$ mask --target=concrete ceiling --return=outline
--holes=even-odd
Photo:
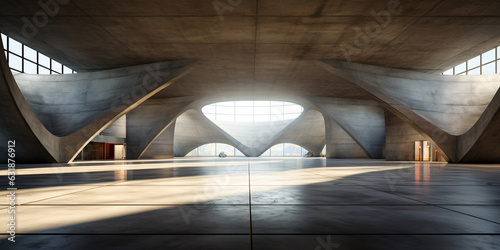
[[[232,11],[225,11],[223,22],[218,15],[211,0],[155,1],[131,0],[62,0],[58,13],[39,28],[36,35],[28,40],[22,36],[23,16],[31,20],[37,12],[44,11],[37,1],[25,0],[1,0],[0,17],[0,30],[77,70],[93,70],[120,67],[169,60],[197,58],[201,61],[195,70],[155,97],[245,93],[257,95],[261,93],[350,98],[369,98],[342,79],[336,77],[315,63],[320,59],[346,60],[340,45],[355,45],[356,29],[363,29],[376,19],[370,13],[388,10],[388,4],[397,4],[397,0],[302,0],[240,0],[218,0],[224,3],[234,3]],[[438,73],[475,55],[499,45],[500,31],[500,0],[471,1],[459,0],[431,0],[423,1],[399,0],[400,12],[392,14],[389,23],[373,35],[363,48],[351,56],[352,61],[361,63]]]

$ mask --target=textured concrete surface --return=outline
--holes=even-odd
[[[364,100],[354,100],[331,98],[313,98],[312,103],[320,109],[324,115],[330,117],[352,137],[363,149],[370,158],[383,158],[383,148],[385,141],[385,135],[384,112],[383,108],[374,101]],[[332,131],[336,128],[329,130],[327,127],[327,130]]]
[[[147,149],[154,141],[170,124],[174,123],[177,117],[187,110],[189,106],[196,98],[187,97],[183,98],[159,99],[149,99],[127,114],[127,159],[139,159]]]
[[[1,139],[6,142],[12,140],[16,140],[16,161],[23,163],[34,162],[38,163],[49,162],[70,162],[83,147],[108,126],[119,118],[156,93],[165,88],[179,77],[186,73],[188,68],[195,61],[187,60],[157,63],[116,69],[70,75],[17,75],[15,79],[7,65],[3,48],[0,56],[1,72],[1,85],[4,98],[1,113],[3,117],[1,126],[2,130]],[[0,146],[1,150],[7,151],[7,142]],[[0,159],[6,161],[8,155],[2,155]],[[19,88],[16,82],[18,78],[22,82]],[[73,113],[82,113],[81,118]]]
[[[237,5],[224,12],[222,22],[213,5],[213,1],[197,0],[175,1],[159,1],[73,0],[59,7],[59,11],[42,27],[35,26],[35,31],[27,30],[29,39],[22,34],[24,16],[32,23],[35,13],[44,11],[37,1],[27,0],[3,0],[0,12],[0,31],[27,42],[30,46],[78,71],[114,68],[168,60],[199,58],[201,62],[197,70],[172,87],[172,91],[162,93],[167,97],[197,95],[204,96],[224,91],[229,94],[240,93],[262,93],[349,98],[368,98],[365,94],[358,91],[340,78],[334,78],[325,70],[314,65],[315,61],[322,59],[346,60],[342,45],[353,50],[349,57],[355,62],[438,73],[497,46],[500,35],[500,2],[493,0],[465,1],[447,0],[412,1],[402,0],[396,5],[389,21],[383,16],[388,10],[389,0],[351,1],[347,0],[331,1],[316,0],[304,1],[261,0],[233,1]],[[376,21],[371,12],[382,14],[382,21]],[[361,36],[357,30],[364,31],[367,26],[372,33]]]
[[[176,123],[176,127],[174,137],[174,154],[176,157],[180,157],[184,156],[194,149],[202,145],[209,143],[223,143],[238,147],[227,133],[218,128],[207,118],[203,114],[200,110],[194,109],[190,109],[177,118]]]
[[[330,117],[325,118],[326,136],[326,158],[370,158],[366,152],[351,136]]]
[[[500,96],[498,92],[500,84],[500,75],[458,76],[435,75],[382,67],[334,61],[324,61],[323,65],[333,73],[350,81],[380,102],[386,108],[408,123],[428,140],[432,141],[444,155],[445,159],[452,162],[468,161],[500,162],[500,154],[489,152],[482,160],[479,148],[499,149],[500,145],[497,135],[497,115],[500,105]],[[463,158],[470,150],[474,150],[468,158]],[[478,148],[474,148],[476,144]]]
[[[325,145],[326,141],[326,136],[325,123],[323,115],[319,111],[313,110],[304,110],[304,116],[300,117],[298,121],[288,128],[286,130],[279,138],[275,140],[272,144],[285,143],[292,143],[298,145],[313,153],[314,156],[319,156]]]
[[[176,123],[174,122],[169,125],[154,141],[145,151],[140,158],[149,159],[147,158],[162,159],[174,158],[174,134]]]
[[[307,249],[320,249],[325,245],[335,249],[498,249],[500,228],[499,165],[396,162],[366,159],[357,160],[314,158],[277,158],[183,159],[104,162],[82,162],[70,164],[34,165],[18,165],[19,189],[17,195],[19,199],[16,244],[6,241],[6,235],[0,235],[0,248],[5,249],[134,249],[147,247],[154,249],[252,249]],[[0,211],[6,212],[7,192],[3,189],[0,193]],[[8,216],[0,216],[0,223],[2,230],[6,227]],[[6,178],[7,170],[0,170],[0,177]]]

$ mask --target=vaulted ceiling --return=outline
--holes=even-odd
[[[200,62],[193,71],[155,97],[169,97],[220,94],[329,96],[347,98],[369,98],[350,84],[326,71],[315,62],[322,59],[347,60],[342,48],[351,49],[350,59],[355,62],[435,73],[441,72],[473,56],[500,44],[500,0],[469,1],[459,0],[428,0],[424,1],[406,0],[301,0],[186,0],[178,1],[150,0],[53,0],[48,2],[60,2],[58,9],[51,6],[55,16],[47,18],[46,25],[42,13],[48,12],[35,1],[27,0],[2,0],[0,7],[0,31],[17,39],[78,71],[95,70],[177,59],[197,58]],[[377,21],[373,14],[394,9],[389,19],[384,15]],[[214,4],[231,8],[219,16]],[[35,16],[34,31],[25,27],[26,20],[33,22]],[[23,26],[29,34],[32,38],[23,37]],[[372,36],[360,35],[360,31],[366,32],[366,27]]]

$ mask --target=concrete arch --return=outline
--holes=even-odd
[[[13,76],[6,61],[5,54],[2,49],[0,57],[0,97],[2,101],[0,105],[0,111],[6,117],[0,118],[1,139],[5,141],[16,140],[16,159],[21,163],[71,162],[76,155],[89,141],[117,119],[156,93],[165,88],[178,78],[187,72],[188,66],[192,64],[193,60],[185,60],[157,63],[103,71],[82,73],[71,75],[28,75],[22,74]],[[89,95],[86,96],[88,103],[79,103],[82,99],[77,96],[82,87],[87,88],[98,88],[89,91]],[[64,119],[69,119],[77,112],[86,112],[82,120],[68,122],[67,126],[63,126]],[[55,124],[49,123],[50,111],[57,112]],[[50,95],[39,87],[40,82],[47,85],[47,91],[54,91],[54,95]],[[6,150],[7,145],[1,145],[0,150]],[[0,160],[7,160],[6,155],[1,155]],[[99,88],[105,88],[103,92],[99,94]],[[17,84],[16,79],[20,81],[21,85]],[[68,106],[64,104],[73,104]]]
[[[203,115],[200,110],[194,109],[190,109],[178,117],[176,121],[176,128],[174,134],[174,147],[173,152],[175,157],[180,157],[184,156],[194,149],[204,144],[217,142],[220,143],[224,143],[232,146],[243,152],[233,140],[229,138],[229,135],[220,130]]]
[[[304,110],[304,115],[296,122],[291,126],[277,139],[271,144],[275,145],[281,143],[292,143],[300,146],[306,149],[311,152],[313,152],[314,156],[319,156],[326,142],[326,134],[325,123],[323,115],[317,110],[310,109],[305,111]]]
[[[133,136],[144,145],[150,145],[173,120],[183,112],[189,109],[196,109],[203,116],[198,120],[207,120],[203,123],[212,126],[236,147],[247,156],[258,156],[267,150],[275,141],[284,140],[289,136],[297,136],[292,132],[288,132],[300,127],[316,126],[309,122],[313,117],[304,118],[308,111],[314,110],[323,115],[322,122],[317,126],[323,126],[325,129],[315,128],[315,131],[324,131],[319,133],[330,139],[323,139],[321,145],[317,140],[306,146],[319,155],[326,141],[327,147],[327,156],[334,158],[363,158],[367,157],[382,158],[385,136],[383,108],[374,101],[360,100],[350,100],[334,98],[325,98],[321,99],[315,98],[312,102],[308,98],[294,97],[284,97],[254,96],[254,100],[274,100],[292,102],[303,106],[305,110],[302,115],[292,122],[285,124],[271,133],[259,132],[268,136],[259,143],[259,147],[251,147],[256,143],[250,141],[250,147],[237,138],[228,133],[206,118],[201,112],[202,107],[211,103],[249,98],[246,95],[229,97],[212,96],[203,98],[191,97],[186,98],[185,109],[179,108],[170,119],[161,119],[156,123],[155,136]],[[262,128],[270,128],[269,124],[258,126],[250,124],[248,128],[240,126],[236,129],[234,124],[227,123],[222,125],[233,134],[238,134],[235,130],[246,130],[248,135],[255,135],[255,131],[266,131]],[[154,119],[172,112],[170,106],[157,106],[155,109],[151,108],[151,115]],[[152,99],[144,103],[145,107],[152,102],[163,103],[175,102],[174,100],[162,99]],[[138,115],[139,119],[135,129],[146,129],[140,126],[140,121],[149,123],[152,119],[144,119],[143,115]],[[345,111],[350,108],[357,110],[356,116],[351,116]],[[174,151],[184,153],[185,149],[181,151],[178,145]],[[141,106],[132,112],[140,114]],[[146,125],[147,130],[155,126]],[[129,125],[126,131],[132,131]],[[182,153],[175,153],[179,157]],[[309,138],[318,138],[317,135]],[[192,146],[191,150],[197,147]]]
[[[329,71],[350,81],[358,87],[372,96],[386,108],[409,124],[427,139],[437,145],[447,161],[454,162],[475,162],[484,160],[495,162],[500,162],[500,154],[491,154],[500,150],[500,144],[494,127],[497,123],[500,102],[499,97],[500,75],[454,76],[436,75],[375,66],[324,60],[323,64]],[[479,152],[487,146],[490,154],[487,158]]]

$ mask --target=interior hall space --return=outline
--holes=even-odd
[[[0,249],[13,250],[163,249],[266,250],[400,249],[459,250],[500,250],[500,0],[423,0],[215,0],[155,1],[133,0],[0,0]]]

